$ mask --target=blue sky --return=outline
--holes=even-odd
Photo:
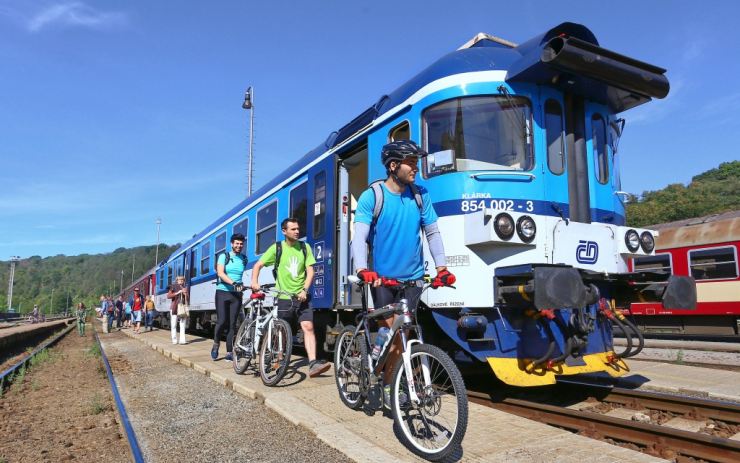
[[[740,2],[636,1],[560,1],[556,9],[551,1],[448,1],[217,1],[0,1],[0,257],[108,252],[118,248],[156,243],[155,217],[162,217],[161,242],[185,241],[245,196],[248,112],[240,108],[246,86],[255,86],[255,183],[258,187],[380,98],[481,31],[520,43],[565,20],[589,26],[604,47],[667,68],[672,90],[669,97],[623,114],[628,123],[621,143],[623,189],[636,193],[690,180],[693,175],[740,157],[732,141],[740,126],[740,90],[735,83],[740,72]]]

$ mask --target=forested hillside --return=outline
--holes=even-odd
[[[69,295],[70,306],[82,301],[89,307],[94,307],[100,295],[119,291],[122,279],[124,288],[131,283],[133,266],[135,279],[155,265],[156,246],[152,245],[127,249],[123,248],[104,254],[69,256],[60,255],[44,258],[36,256],[21,260],[16,264],[13,295],[13,306],[26,314],[36,304],[47,313],[51,311],[62,311],[67,305]],[[9,261],[0,261],[0,311],[6,311],[8,283],[10,265]],[[179,245],[169,246],[165,244],[159,244],[159,259],[161,260],[170,255]],[[52,288],[54,291],[52,308]]]
[[[733,161],[722,164],[718,167],[693,177],[691,183],[687,186],[680,184],[671,184],[661,190],[643,192],[642,198],[631,197],[627,207],[627,221],[629,225],[637,227],[680,220],[728,211],[740,209],[740,161]]]

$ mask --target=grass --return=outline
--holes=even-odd
[[[96,342],[88,349],[86,354],[91,357],[101,357],[101,353],[100,348],[97,342]]]
[[[30,361],[30,367],[35,367],[43,363],[52,361],[53,358],[51,354],[48,349],[43,349],[34,356]]]
[[[15,391],[20,391],[21,387],[22,389],[23,382],[25,378],[26,372],[27,372],[26,365],[23,365],[16,373],[13,378],[13,386]]]
[[[90,414],[95,415],[111,410],[111,407],[103,401],[103,400],[97,392],[91,400],[89,410]]]

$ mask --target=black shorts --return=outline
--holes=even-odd
[[[403,293],[400,288],[380,286],[378,287],[371,287],[371,292],[373,300],[374,308],[377,309],[389,304],[399,302]],[[405,290],[405,295],[408,301],[409,308],[413,311],[416,309],[423,289],[421,285],[414,287],[407,287]]]
[[[289,323],[294,330],[303,321],[308,321],[313,322],[313,310],[309,301],[300,302],[296,299],[278,299],[278,316]]]

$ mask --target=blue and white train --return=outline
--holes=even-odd
[[[185,274],[191,289],[191,324],[209,327],[214,317],[214,262],[219,253],[229,250],[229,236],[242,232],[250,268],[272,243],[283,238],[278,224],[287,216],[299,218],[303,234],[317,260],[312,296],[318,331],[329,351],[343,324],[353,322],[360,298],[345,278],[353,271],[350,248],[355,201],[373,180],[386,177],[379,159],[381,147],[392,140],[413,139],[431,154],[421,164],[417,181],[429,190],[437,213],[450,270],[458,276],[457,287],[425,292],[419,316],[425,328],[425,339],[449,351],[457,361],[490,366],[497,377],[508,384],[527,386],[554,383],[557,376],[591,372],[624,373],[628,367],[612,347],[610,318],[615,304],[625,308],[633,300],[669,300],[672,307],[695,305],[695,286],[691,279],[628,272],[627,259],[653,253],[655,232],[627,227],[616,150],[624,122],[617,114],[669,93],[665,70],[600,47],[593,33],[580,24],[564,23],[520,45],[482,34],[445,56],[331,134],[326,141],[184,244],[157,269],[157,307],[166,307],[166,289],[176,274]],[[267,283],[271,272],[260,273]]]

